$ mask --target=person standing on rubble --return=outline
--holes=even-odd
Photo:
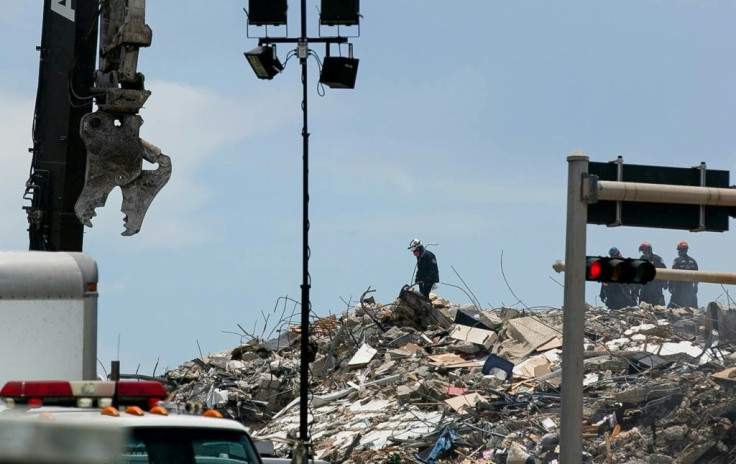
[[[632,294],[632,290],[629,285],[616,282],[604,282],[601,287],[600,296],[602,302],[610,309],[619,309],[632,306],[636,306],[635,296]],[[612,258],[623,258],[621,253],[617,247],[612,247],[609,251],[609,256]]]
[[[415,279],[415,283],[418,284],[419,291],[425,298],[429,299],[430,292],[435,284],[439,282],[439,274],[437,262],[435,255],[424,247],[421,241],[415,238],[410,243],[408,249],[413,253],[417,260],[417,267]]]
[[[668,281],[655,280],[642,285],[639,290],[639,302],[645,302],[654,305],[664,306],[665,302],[663,291],[668,285]],[[666,268],[663,259],[658,255],[653,253],[652,245],[648,242],[644,241],[639,245],[639,250],[642,254],[640,258],[650,261],[657,268]]]
[[[698,308],[697,300],[698,282],[670,281],[668,286],[671,298],[667,308],[687,307],[694,308]],[[677,244],[678,257],[673,261],[672,269],[692,270],[697,271],[698,267],[697,262],[687,254],[689,247],[688,242],[682,241]]]

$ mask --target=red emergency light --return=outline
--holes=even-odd
[[[118,403],[125,405],[142,405],[147,408],[154,406],[158,401],[162,401],[168,394],[162,384],[156,381],[11,381],[6,383],[0,391],[0,397],[15,404],[22,404],[32,407],[37,407],[43,405],[54,405],[75,406],[95,401],[99,404],[111,401],[116,394],[116,386]]]
[[[68,381],[11,381],[6,383],[0,392],[0,397],[17,399],[21,398],[42,397],[46,397],[50,396],[57,397],[68,397],[73,396],[72,388]]]

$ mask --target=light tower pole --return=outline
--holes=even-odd
[[[301,444],[302,462],[306,463],[311,456],[311,438],[309,434],[308,414],[309,410],[309,363],[314,360],[315,353],[309,340],[311,303],[310,298],[311,281],[309,271],[309,227],[309,143],[308,116],[308,57],[313,53],[309,48],[309,43],[326,43],[326,52],[321,68],[320,83],[333,88],[353,88],[357,71],[358,60],[352,58],[352,47],[349,58],[329,56],[330,45],[347,43],[349,38],[341,36],[309,38],[307,31],[306,0],[300,0],[300,34],[298,38],[278,37],[260,37],[258,48],[245,53],[246,58],[259,78],[269,80],[282,71],[283,67],[276,54],[274,45],[278,43],[296,43],[296,54],[300,61],[301,67],[303,125],[302,130],[303,160],[302,181],[302,204],[303,208],[302,227],[302,266],[300,340],[301,361],[300,368],[300,415],[299,438]],[[320,24],[328,26],[357,26],[359,15],[359,0],[321,0]],[[257,26],[286,25],[286,0],[249,0],[248,24]]]

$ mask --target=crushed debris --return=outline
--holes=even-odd
[[[393,304],[383,305],[363,296],[360,304],[338,316],[314,319],[309,339],[316,347],[316,360],[310,364],[310,430],[316,458],[336,463],[490,463],[523,464],[556,463],[559,440],[563,310],[552,308],[543,310],[487,309],[455,305],[432,294],[430,302],[406,286]],[[618,310],[596,307],[586,308],[583,413],[583,463],[662,463],[695,464],[736,462],[736,326],[736,311],[714,302],[704,309],[670,309],[646,304]],[[252,337],[236,348],[198,358],[166,372],[163,377],[175,401],[203,403],[251,427],[254,438],[273,438],[276,455],[288,456],[288,439],[299,432],[300,327],[294,324],[271,340]]]

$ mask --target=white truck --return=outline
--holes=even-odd
[[[85,464],[89,463],[132,464],[146,463],[167,464],[263,464],[246,428],[237,421],[223,418],[221,414],[212,410],[201,412],[164,403],[167,391],[159,382],[149,381],[10,381],[0,388],[0,397],[5,405],[0,407],[0,461],[4,463],[24,463],[53,464],[73,462]]]
[[[132,389],[136,400],[163,400],[167,394],[159,382],[126,382],[96,381],[98,270],[96,262],[85,253],[76,252],[0,251],[0,346],[6,354],[0,358],[0,424],[0,462],[48,463],[69,462],[143,463],[147,462],[207,464],[249,464],[288,463],[292,460],[273,456],[273,446],[267,442],[253,443],[246,428],[236,421],[225,419],[214,421],[205,417],[175,414],[172,409],[150,413],[148,407],[130,411],[124,407],[112,415],[101,412],[117,390],[125,401],[125,389]],[[326,461],[309,461],[320,464]]]
[[[0,358],[0,387],[10,380],[92,380],[96,378],[97,336],[97,294],[98,271],[96,262],[85,253],[75,252],[0,251],[0,347],[4,354]]]

